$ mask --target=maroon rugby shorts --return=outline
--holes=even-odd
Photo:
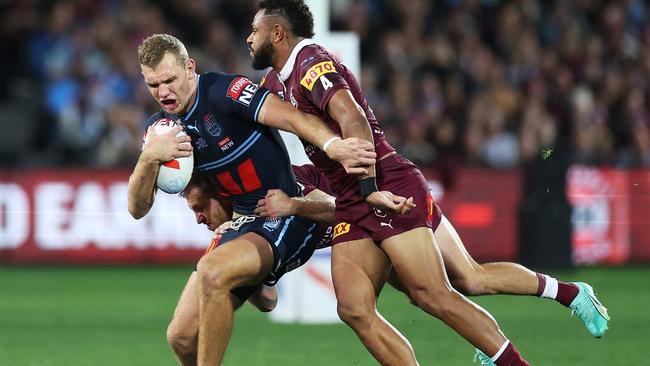
[[[419,169],[412,162],[396,153],[377,162],[377,183],[380,190],[385,190],[406,198],[412,197],[416,206],[407,213],[402,215],[392,215],[377,209],[366,203],[361,196],[358,187],[349,187],[357,192],[353,194],[349,191],[337,198],[335,215],[338,223],[334,228],[333,237],[333,245],[338,243],[366,238],[371,238],[378,243],[385,239],[419,227],[427,227],[435,231],[441,220],[442,213],[434,201],[425,179]]]

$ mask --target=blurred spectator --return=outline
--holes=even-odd
[[[650,8],[645,0],[605,1],[478,0],[456,1],[332,0],[331,28],[357,33],[361,39],[362,70],[361,79],[366,96],[395,147],[424,168],[439,168],[447,171],[458,162],[500,168],[516,167],[567,141],[573,161],[584,164],[606,164],[622,167],[650,167],[649,97],[650,73]],[[58,1],[19,0],[2,3],[2,25],[0,32],[3,53],[13,55],[4,61],[0,92],[12,106],[35,90],[45,112],[35,123],[45,125],[29,143],[33,149],[54,152],[58,163],[104,166],[129,165],[137,158],[145,116],[157,108],[146,96],[135,55],[135,47],[142,38],[155,32],[171,32],[186,41],[192,55],[197,59],[200,71],[221,70],[258,77],[262,74],[251,70],[245,40],[257,2],[253,0],[170,0],[154,2],[145,0],[78,0]]]

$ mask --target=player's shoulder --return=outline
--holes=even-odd
[[[268,72],[260,79],[259,85],[264,87],[268,87],[273,85],[279,81],[279,76],[278,72],[274,69],[270,68]]]
[[[294,67],[294,69],[298,69],[304,72],[308,70],[315,65],[324,62],[337,62],[337,58],[323,47],[315,43],[307,45],[301,49],[298,53]]]

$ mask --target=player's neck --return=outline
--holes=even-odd
[[[293,50],[297,45],[301,41],[306,38],[300,37],[294,37],[288,40],[283,46],[278,48],[276,52],[277,58],[276,62],[275,62],[273,67],[275,71],[280,72],[287,62]]]

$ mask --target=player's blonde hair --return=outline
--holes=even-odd
[[[168,34],[153,34],[142,41],[138,48],[138,60],[141,65],[155,69],[167,53],[169,53],[175,56],[181,66],[184,67],[189,59],[189,56],[186,48],[182,42],[177,38]]]

